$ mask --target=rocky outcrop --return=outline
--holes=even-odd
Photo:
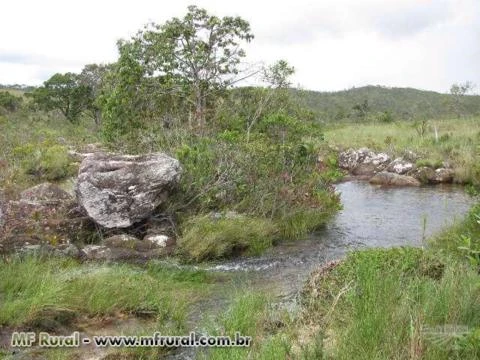
[[[170,193],[178,183],[181,173],[181,167],[177,160],[161,153],[137,156],[127,155],[111,155],[98,153],[87,157],[82,161],[79,171],[76,188],[76,193],[79,204],[83,207],[88,215],[97,223],[107,228],[125,228],[149,216],[155,208],[164,203]]]
[[[364,177],[367,176],[372,176],[376,173],[383,170],[390,160],[389,154],[381,153],[375,153],[367,148],[362,148],[358,150],[350,149],[344,152],[341,152],[339,156],[339,167],[349,171],[352,175]]]
[[[0,241],[3,251],[8,252],[32,249],[31,246],[41,245],[42,253],[47,245],[60,250],[73,241],[82,240],[89,237],[95,230],[94,224],[84,215],[76,211],[75,199],[69,194],[54,184],[48,183],[43,183],[23,191],[18,201],[8,201],[3,208],[4,225],[0,227]]]
[[[439,168],[435,170],[435,176],[433,182],[436,183],[452,183],[455,175],[453,170],[452,169],[444,168]]]
[[[390,158],[387,154],[383,153],[379,153],[377,154],[367,148],[363,148],[356,150],[350,149],[344,152],[341,152],[339,156],[339,167],[347,170],[352,171],[357,168],[361,165],[367,164],[371,165],[375,168],[378,168],[385,164],[389,162]]]
[[[388,166],[386,170],[390,172],[391,172],[402,175],[414,169],[415,165],[412,163],[401,158],[397,158],[391,162]]]
[[[345,170],[348,170],[349,174],[358,179],[368,180],[383,172],[399,175],[407,175],[407,179],[395,177],[383,174],[373,179],[374,183],[378,182],[384,184],[392,182],[390,185],[402,186],[401,184],[408,186],[417,186],[415,181],[408,177],[412,177],[421,183],[428,184],[449,183],[453,182],[454,176],[454,172],[449,166],[445,166],[436,170],[432,167],[424,166],[417,168],[414,162],[419,159],[418,155],[408,150],[404,152],[403,157],[395,158],[392,162],[388,154],[384,153],[376,153],[366,148],[362,148],[358,150],[350,149],[339,153],[339,167]]]
[[[105,239],[99,245],[86,245],[81,251],[82,256],[88,260],[137,260],[142,259],[144,260],[161,257],[172,254],[173,250],[173,243],[168,241],[168,237],[160,239],[148,239],[140,240],[133,236],[126,234],[120,234],[111,236]],[[163,242],[159,240],[165,240]]]
[[[53,184],[49,183],[42,183],[26,190],[21,193],[20,200],[22,202],[33,204],[46,205],[56,205],[67,202],[73,201],[73,197],[65,191]]]
[[[379,173],[372,177],[369,181],[370,183],[375,185],[394,186],[420,186],[420,181],[411,176],[403,175],[398,174],[384,171]]]

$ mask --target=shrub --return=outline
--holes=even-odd
[[[255,218],[239,215],[231,218],[225,217],[218,219],[211,215],[193,217],[185,223],[184,228],[183,235],[179,241],[179,251],[187,260],[194,261],[199,261],[223,258],[244,253],[251,254],[257,254],[271,246],[276,232],[275,227],[272,222],[266,219]]]
[[[47,141],[42,144],[28,144],[14,148],[14,153],[21,161],[22,168],[26,174],[34,176],[37,180],[46,180],[51,181],[60,180],[74,174],[74,169],[71,164],[66,147],[59,145],[50,145]]]
[[[23,101],[24,100],[20,97],[16,96],[7,91],[0,91],[0,108],[2,108],[9,112],[13,112],[17,111],[20,107]]]

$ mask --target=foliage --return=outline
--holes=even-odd
[[[16,147],[13,151],[15,156],[21,160],[22,167],[26,173],[26,174],[34,176],[37,180],[46,180],[53,181],[62,179],[75,173],[75,168],[72,168],[70,159],[67,152],[67,147],[60,145],[50,145],[48,141],[40,145],[28,144]]]
[[[29,95],[40,108],[46,111],[58,110],[71,122],[77,122],[81,113],[91,106],[92,100],[91,88],[81,83],[79,75],[72,73],[67,73],[63,74],[57,73],[44,82],[43,86],[37,88]]]
[[[408,88],[393,88],[381,86],[367,86],[335,92],[321,92],[305,90],[291,89],[291,94],[308,108],[313,111],[318,119],[326,123],[351,122],[360,120],[371,121],[370,116],[363,117],[361,112],[354,110],[354,106],[363,104],[367,99],[370,115],[389,111],[395,120],[447,119],[457,117],[458,113],[452,104],[453,98],[451,94],[445,94]],[[465,95],[460,98],[461,114],[465,116],[480,116],[480,97],[476,95]]]
[[[23,98],[19,96],[15,96],[15,95],[8,91],[0,91],[0,109],[2,108],[9,112],[14,112],[18,110],[22,104],[23,102]]]
[[[239,64],[245,53],[241,46],[242,41],[248,42],[253,38],[248,22],[238,17],[227,17],[221,18],[208,14],[206,10],[190,5],[187,13],[182,19],[174,18],[162,25],[154,24],[148,25],[133,38],[131,42],[123,43],[119,46],[126,46],[130,49],[137,63],[144,68],[149,76],[156,74],[167,78],[167,82],[174,80],[170,91],[176,92],[192,105],[194,109],[194,116],[198,126],[203,127],[206,115],[207,102],[210,96],[217,91],[233,84],[239,72]]]

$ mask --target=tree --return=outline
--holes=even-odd
[[[356,112],[357,116],[361,117],[365,120],[367,116],[370,111],[370,107],[367,99],[362,102],[364,103],[358,103],[353,106],[352,109]]]
[[[0,108],[4,108],[6,111],[10,112],[14,112],[19,109],[23,101],[22,97],[16,96],[7,91],[0,91]]]
[[[461,113],[462,103],[462,98],[471,91],[473,90],[474,86],[472,82],[468,81],[464,82],[466,83],[455,83],[451,86],[450,91],[450,93],[453,99],[453,106],[454,110],[458,117],[460,117]]]
[[[36,104],[42,109],[47,111],[58,110],[71,122],[76,122],[82,112],[86,110],[90,106],[92,101],[91,88],[80,83],[79,76],[73,73],[67,73],[63,74],[57,73],[48,80],[44,82],[43,86],[36,89],[30,94]]]
[[[255,110],[251,115],[247,117],[247,143],[249,140],[251,131],[253,127],[265,113],[265,110],[274,103],[275,97],[277,97],[277,112],[281,112],[285,106],[289,97],[286,91],[291,84],[289,78],[293,75],[295,71],[294,67],[289,65],[287,61],[283,60],[279,60],[271,65],[263,68],[263,79],[267,84],[266,92],[261,89],[256,92],[260,94],[260,99],[255,101]]]
[[[78,76],[79,84],[88,87],[90,90],[90,99],[86,102],[87,108],[87,112],[93,119],[97,125],[101,123],[101,111],[100,107],[98,103],[98,99],[101,94],[105,82],[106,74],[112,70],[112,65],[96,64],[89,64],[84,67],[82,71]]]
[[[184,96],[186,90],[191,96],[185,98],[194,107],[194,115],[197,125],[201,128],[205,125],[207,101],[213,92],[227,87],[238,81],[240,71],[239,67],[241,59],[246,56],[241,46],[241,42],[248,42],[253,39],[248,22],[239,17],[225,17],[221,18],[208,14],[206,10],[190,5],[187,13],[182,19],[174,18],[162,25],[152,24],[148,25],[134,37],[130,43],[119,43],[120,48],[127,45],[140,64],[144,66],[149,76],[162,76],[168,78],[167,82],[175,83],[179,95]]]

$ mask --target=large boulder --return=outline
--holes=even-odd
[[[401,175],[395,173],[387,172],[380,172],[371,178],[369,182],[374,185],[397,186],[420,186],[420,181],[411,176]]]
[[[178,183],[181,173],[180,163],[175,159],[161,153],[135,156],[131,155],[117,155],[98,153],[87,157],[81,162],[76,188],[76,193],[79,204],[84,208],[88,215],[97,223],[107,228],[125,228],[149,216],[153,211],[166,200],[168,195]]]

